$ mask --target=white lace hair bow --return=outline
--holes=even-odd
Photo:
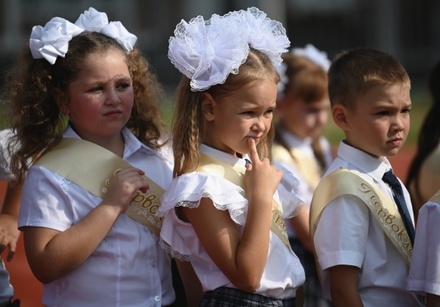
[[[240,11],[243,21],[242,25],[247,36],[250,46],[255,49],[259,50],[267,55],[275,66],[281,64],[282,62],[281,54],[287,52],[290,45],[290,41],[286,35],[286,31],[282,24],[278,21],[273,20],[267,17],[267,14],[255,7],[247,8],[247,11]]]
[[[70,40],[84,31],[93,32],[98,32],[114,39],[123,46],[126,52],[130,52],[137,40],[136,36],[128,31],[120,22],[108,22],[107,13],[99,12],[92,7],[82,13],[74,24],[63,18],[57,17],[52,18],[44,27],[39,25],[32,28],[30,40],[30,49],[34,59],[38,59],[45,58],[50,64],[54,64],[58,56],[64,57],[68,50],[68,45]]]
[[[266,17],[265,13],[256,8],[250,8],[246,11],[231,12],[223,16],[215,14],[208,20],[204,20],[202,16],[195,17],[187,23],[183,19],[175,28],[174,37],[170,37],[168,56],[173,65],[190,80],[191,91],[203,91],[214,85],[224,83],[230,73],[237,74],[240,66],[244,63],[249,53],[250,47],[257,49],[267,54],[274,64],[281,62],[281,53],[286,52],[290,43],[281,24]]]

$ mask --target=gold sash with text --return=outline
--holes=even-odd
[[[245,190],[244,185],[244,178],[245,168],[235,165],[231,165],[223,161],[214,158],[207,155],[201,154],[199,164],[197,171],[200,172],[212,175],[215,175],[224,178]],[[286,226],[282,215],[279,209],[278,203],[273,199],[272,212],[271,229],[281,240],[288,249],[292,252],[290,244],[288,240]]]
[[[63,138],[59,143],[41,156],[35,163],[53,171],[82,187],[91,193],[101,198],[106,193],[109,180],[117,170],[131,167],[131,165],[110,151],[93,143],[77,138]],[[159,235],[160,230],[162,223],[162,218],[155,216],[160,204],[160,199],[165,190],[148,177],[143,176],[150,187],[146,194],[138,190],[133,198],[129,207],[125,213],[134,220],[149,228],[154,234]]]
[[[373,214],[387,236],[400,253],[409,266],[413,248],[407,232],[400,214],[392,201],[381,191],[373,186],[360,176],[346,169],[340,169],[323,178],[315,191],[312,201],[310,212],[310,225],[311,237],[313,237],[322,212],[326,205],[334,199],[343,195],[352,195],[357,197],[363,201]],[[343,221],[334,221],[337,222],[345,222]]]

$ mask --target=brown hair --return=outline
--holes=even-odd
[[[286,72],[287,82],[283,91],[284,96],[290,95],[290,97],[303,99],[307,103],[315,102],[322,99],[327,95],[328,81],[327,72],[320,66],[306,57],[305,56],[297,55],[290,53],[283,54],[283,61],[286,65]]]
[[[321,100],[328,95],[328,80],[327,73],[325,69],[308,58],[304,56],[291,53],[287,53],[283,55],[283,61],[286,65],[286,69],[285,73],[287,80],[283,92],[284,97],[289,97],[292,101],[296,99],[300,99],[307,103],[313,103]],[[314,155],[318,162],[323,172],[327,167],[323,149],[320,142],[320,134],[313,139],[311,144]],[[275,129],[275,138],[274,140],[290,152],[287,143],[280,137],[280,128]]]
[[[96,32],[83,32],[69,41],[69,48],[64,58],[59,56],[53,66],[44,59],[33,59],[29,47],[25,46],[18,59],[17,64],[7,76],[7,85],[11,107],[11,123],[15,134],[9,148],[16,148],[11,159],[11,169],[19,182],[23,180],[32,160],[36,158],[41,152],[57,143],[61,138],[63,132],[67,125],[68,118],[62,114],[54,98],[54,91],[58,90],[68,94],[69,84],[76,79],[86,58],[91,54],[104,53],[111,49],[116,49],[125,55],[127,64],[132,80],[134,95],[134,104],[131,116],[127,124],[140,141],[153,148],[161,147],[159,140],[163,131],[163,125],[161,120],[160,111],[157,105],[161,94],[161,89],[158,82],[147,61],[136,48],[129,53],[114,39]]]
[[[190,81],[187,77],[183,77],[177,90],[173,122],[173,148],[175,165],[173,174],[176,176],[195,170],[197,168],[199,160],[199,149],[202,142],[202,137],[204,129],[204,121],[202,109],[202,96],[203,92],[192,92],[190,86]],[[243,86],[252,82],[269,79],[273,80],[275,84],[279,82],[279,75],[267,55],[255,49],[251,49],[245,62],[241,65],[237,74],[230,74],[224,84],[215,85],[204,91],[210,94],[216,99],[230,95],[232,95]],[[273,126],[266,137],[257,145],[257,149],[261,157],[268,157],[270,154],[271,141],[273,137]]]
[[[367,91],[376,86],[388,86],[397,83],[405,83],[410,84],[409,76],[403,66],[390,54],[377,50],[365,48],[360,48],[347,51],[340,52],[335,58],[329,70],[329,96],[331,104],[340,104],[349,107],[355,107],[353,103],[359,95],[363,94]]]

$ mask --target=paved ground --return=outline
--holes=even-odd
[[[11,274],[11,282],[15,288],[16,293],[16,297],[22,301],[21,307],[42,307],[41,301],[42,291],[43,287],[35,278],[30,270],[29,266],[28,266],[24,252],[22,239],[21,236],[18,243],[17,252],[12,262],[6,264],[7,267]],[[408,166],[413,156],[414,151],[410,148],[403,148],[398,156],[390,159],[397,177],[398,176],[404,181],[408,167]],[[3,200],[4,190],[4,182],[0,182],[0,204]]]

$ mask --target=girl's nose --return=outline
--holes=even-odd
[[[119,97],[118,93],[115,88],[114,90],[113,88],[111,89],[109,89],[107,95],[106,100],[106,104],[110,105],[113,104],[119,104],[121,102],[121,98]]]
[[[255,131],[264,131],[265,129],[265,119],[261,117],[257,117],[256,116],[255,121],[252,126],[252,130]]]

